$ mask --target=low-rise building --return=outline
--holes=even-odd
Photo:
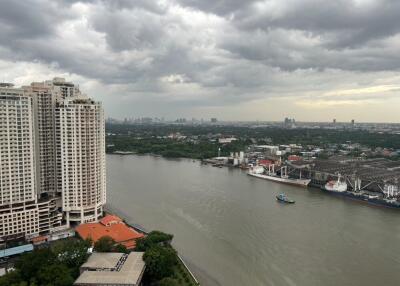
[[[128,254],[118,253],[94,253],[89,257],[88,261],[81,266],[80,270],[81,274],[75,282],[74,285],[79,286],[108,286],[112,285],[119,286],[135,286],[140,285],[145,268],[145,264],[143,260],[143,252],[132,252]]]
[[[97,223],[88,223],[82,224],[76,227],[76,231],[82,239],[86,239],[90,238],[94,243],[102,237],[107,236],[111,237],[115,242],[124,245],[128,249],[134,249],[136,244],[136,240],[145,236],[143,234],[138,232],[124,223],[122,219],[117,216],[113,215],[107,215]]]

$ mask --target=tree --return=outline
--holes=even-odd
[[[24,283],[19,271],[17,270],[13,271],[12,271],[1,277],[0,278],[0,286],[21,285],[20,284]]]
[[[152,280],[159,280],[165,277],[171,276],[173,272],[173,268],[177,262],[177,253],[173,248],[169,247],[163,247],[159,245],[154,245],[148,249],[144,254],[143,258],[146,264],[146,271],[149,276]]]
[[[114,248],[115,253],[116,252],[123,253],[129,253],[129,251],[125,246],[121,244],[117,244]]]
[[[47,248],[43,249],[39,249],[27,254],[22,255],[20,259],[15,263],[15,267],[19,272],[23,281],[30,281],[37,276],[37,274],[41,268],[55,263],[56,259],[55,255],[52,253],[50,249]]]
[[[175,279],[168,277],[162,279],[158,282],[158,286],[179,286],[179,282]]]
[[[39,285],[48,286],[69,286],[73,284],[74,280],[74,279],[71,275],[69,269],[63,264],[52,264],[54,265],[49,265],[46,267],[42,267],[38,273],[37,277],[39,284]]]
[[[64,240],[56,243],[49,248],[37,249],[30,253],[23,254],[15,263],[15,270],[6,274],[0,278],[0,286],[63,286],[72,285],[74,280],[79,276],[79,267],[87,260],[87,250],[91,242],[78,240]]]
[[[115,240],[108,236],[104,236],[99,239],[99,240],[95,242],[94,246],[94,250],[98,252],[112,252],[116,243]]]
[[[69,268],[70,268],[74,277],[79,275],[79,266],[83,264],[87,260],[88,256],[88,249],[91,245],[91,241],[87,240],[71,240],[65,241],[61,240],[56,242],[51,248],[57,259],[61,263],[65,264]]]
[[[135,250],[138,251],[145,251],[151,247],[157,244],[167,244],[171,242],[173,238],[173,235],[164,233],[160,231],[151,231],[146,237],[142,238],[136,240],[136,245]]]

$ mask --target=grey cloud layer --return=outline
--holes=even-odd
[[[0,0],[0,59],[15,61],[36,61],[40,63],[56,65],[59,69],[107,84],[127,85],[126,90],[151,94],[164,93],[166,98],[197,102],[205,105],[231,103],[266,96],[279,96],[282,82],[288,88],[299,89],[305,78],[311,79],[315,86],[324,84],[310,78],[319,78],[318,73],[326,74],[325,82],[331,75],[331,70],[347,70],[356,82],[362,79],[362,74],[385,71],[398,71],[400,67],[400,2],[392,0],[338,0],[334,1],[316,0],[269,0],[265,1],[219,0],[169,0],[161,1],[139,0],[133,1],[123,0],[71,1],[30,0],[26,1]],[[341,85],[332,83],[327,89]]]

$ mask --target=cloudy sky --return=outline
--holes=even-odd
[[[21,85],[61,76],[78,83],[83,91],[104,103],[107,115],[118,118],[144,116],[202,118],[216,117],[227,120],[280,120],[287,116],[306,121],[331,121],[334,117],[338,120],[400,122],[400,1],[396,0],[198,0],[109,0],[78,1],[30,0],[0,0],[0,80]]]

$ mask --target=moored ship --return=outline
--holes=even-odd
[[[337,181],[333,180],[328,181],[323,188],[323,189],[327,191],[334,192],[342,193],[347,191],[347,188],[348,186],[346,182],[341,180],[341,177],[339,173]]]
[[[341,177],[339,173],[337,181],[332,180],[327,182],[321,189],[331,194],[343,196],[350,199],[359,201],[367,203],[372,205],[393,208],[400,208],[400,202],[397,197],[391,196],[387,196],[387,194],[373,194],[370,192],[361,191],[361,190],[355,192],[353,191],[348,191],[348,186],[346,182],[341,180]]]
[[[287,167],[282,167],[280,170],[280,175],[276,174],[274,169],[274,165],[270,165],[267,173],[263,166],[256,166],[249,170],[248,175],[255,177],[272,181],[282,183],[293,185],[306,187],[310,183],[311,179],[294,178],[290,178],[287,174]]]

